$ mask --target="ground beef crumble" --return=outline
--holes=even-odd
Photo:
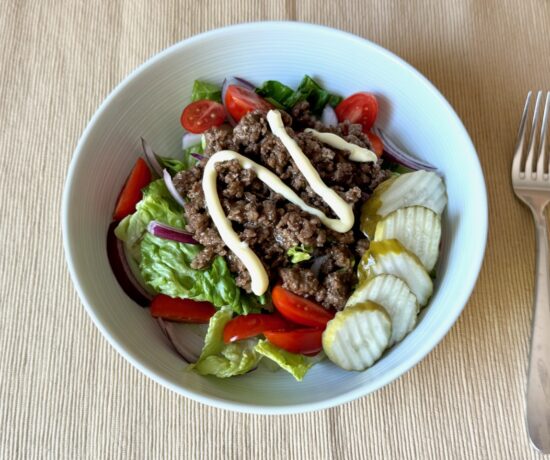
[[[272,281],[281,280],[285,288],[299,295],[315,300],[327,308],[343,309],[356,281],[355,260],[368,248],[368,240],[361,237],[357,229],[341,234],[326,228],[318,218],[307,213],[275,193],[257,178],[255,171],[243,169],[236,160],[217,163],[218,189],[223,209],[239,235],[260,258]],[[290,114],[282,112],[287,131],[296,141],[315,167],[325,183],[352,205],[357,216],[361,205],[370,195],[376,186],[389,177],[389,173],[381,168],[380,164],[349,162],[348,152],[330,149],[302,130],[308,127],[336,133],[352,143],[366,147],[370,146],[367,136],[362,133],[361,126],[345,122],[333,128],[325,127],[310,111],[306,101],[296,104]],[[297,193],[307,203],[320,209],[329,216],[334,216],[327,204],[312,190],[283,145],[271,132],[264,113],[256,111],[248,114],[233,128],[226,125],[206,131],[206,157],[225,149],[235,150],[270,169]],[[225,257],[231,270],[236,276],[237,285],[250,292],[251,288],[250,276],[242,263],[225,245],[207,212],[201,182],[205,159],[192,168],[177,174],[174,178],[176,189],[186,200],[184,208],[187,221],[187,229],[204,248],[192,262],[193,268],[201,269],[207,267],[217,255]],[[288,249],[300,245],[307,247],[313,252],[311,260],[293,266],[286,254]]]

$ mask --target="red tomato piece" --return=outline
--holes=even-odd
[[[322,348],[322,335],[323,331],[320,329],[295,329],[297,330],[285,331],[265,331],[264,334],[269,342],[289,352],[310,355],[318,353]]]
[[[267,331],[272,330],[287,329],[289,326],[288,322],[281,316],[276,313],[274,314],[251,314],[238,316],[227,323],[224,330],[224,342],[228,343],[249,338],[254,337]]]
[[[226,115],[223,105],[217,102],[209,100],[198,100],[186,106],[181,115],[181,123],[184,128],[190,132],[198,134],[203,132],[212,127],[221,125],[225,120]]]
[[[260,96],[250,89],[235,85],[229,85],[227,89],[224,102],[227,110],[233,119],[237,122],[246,114],[254,110],[261,110],[268,111],[274,107],[266,101]]]
[[[371,128],[376,120],[378,109],[378,103],[376,98],[372,93],[360,92],[352,95],[343,100],[335,109],[336,114],[340,122],[347,120],[353,123],[358,123],[362,125],[364,132],[368,132]]]
[[[377,135],[370,131],[369,130],[366,134],[371,144],[371,148],[372,150],[377,156],[379,158],[382,156],[384,148],[383,142],[378,135]]]
[[[192,323],[208,323],[210,318],[215,314],[216,310],[210,302],[196,301],[189,299],[172,298],[165,295],[159,294],[153,298],[151,305],[150,312],[153,317],[159,317],[170,321]]]
[[[140,157],[137,161],[120,193],[113,215],[113,219],[116,221],[120,220],[134,212],[136,204],[142,199],[142,189],[150,183],[152,179],[151,173],[144,159]]]
[[[283,288],[277,284],[272,291],[272,300],[275,307],[285,318],[298,324],[325,329],[327,322],[334,318],[334,313],[324,308],[320,305],[308,299],[299,296]]]

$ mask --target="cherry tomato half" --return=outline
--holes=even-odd
[[[358,123],[362,125],[364,132],[368,132],[373,125],[376,119],[378,110],[378,103],[376,98],[372,93],[360,92],[352,95],[343,100],[335,109],[336,114],[340,122],[347,120],[353,123]]]
[[[289,323],[281,316],[276,313],[274,314],[251,314],[238,316],[227,323],[224,329],[224,342],[228,343],[253,337],[270,330],[288,329]]]
[[[142,199],[142,189],[150,183],[152,178],[151,173],[144,159],[139,157],[127,180],[119,196],[113,215],[113,219],[116,221],[120,220],[134,212],[136,204]]]
[[[326,325],[334,316],[334,312],[327,310],[320,305],[308,299],[299,296],[285,289],[281,285],[276,285],[272,291],[272,300],[275,307],[285,318],[298,324],[324,329]]]
[[[370,131],[369,130],[366,134],[371,144],[371,149],[377,156],[379,158],[382,156],[384,147],[383,143],[379,136]]]
[[[212,127],[221,125],[224,122],[226,114],[223,105],[214,101],[208,100],[198,100],[186,106],[181,115],[181,123],[184,128],[190,132],[198,134],[203,132]]]
[[[318,353],[322,348],[322,335],[323,331],[320,329],[295,329],[297,330],[285,331],[265,331],[264,334],[269,342],[283,349],[292,353],[299,353],[309,355]]]
[[[211,317],[215,314],[216,310],[210,302],[196,301],[189,299],[172,298],[165,295],[159,294],[153,298],[151,305],[150,312],[153,317],[159,317],[168,320],[177,322],[198,323],[208,323]]]
[[[273,108],[271,104],[270,104],[257,94],[253,90],[235,85],[229,85],[226,92],[225,99],[225,105],[232,118],[237,122],[245,115],[250,112],[257,109],[267,111]]]

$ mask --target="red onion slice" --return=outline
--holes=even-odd
[[[189,133],[185,133],[182,138],[182,149],[185,150],[189,148],[197,145],[201,143],[202,141],[202,134]]]
[[[162,167],[159,162],[155,154],[150,146],[142,136],[141,139],[143,152],[149,164],[158,176],[162,176]]]
[[[327,254],[316,257],[313,262],[310,269],[312,270],[316,277],[319,277],[321,266],[326,262],[329,257]]]
[[[198,153],[191,153],[191,156],[199,161],[200,161],[206,158],[206,156]]]
[[[227,77],[224,81],[222,87],[222,93],[221,95],[222,99],[222,103],[225,109],[226,113],[227,119],[232,126],[235,126],[237,123],[230,114],[226,106],[226,97],[227,89],[230,85],[234,85],[243,87],[251,90],[255,90],[255,86],[249,82],[241,78],[237,77]]]
[[[202,351],[204,345],[204,341],[208,328],[208,324],[179,323],[157,318],[157,321],[161,329],[167,337],[173,347],[184,360],[189,363],[195,363],[198,359]]]
[[[162,176],[168,190],[174,199],[183,207],[185,202],[183,198],[176,189],[171,176],[169,172],[165,169],[163,170],[162,171]]]
[[[148,224],[147,229],[149,233],[160,238],[168,239],[179,242],[189,244],[199,244],[191,235],[191,234],[182,230],[153,220]]]
[[[122,289],[130,298],[143,307],[149,307],[152,297],[140,283],[135,278],[126,258],[123,242],[116,237],[114,231],[118,223],[114,222],[110,224],[107,235],[107,253],[109,262],[114,275]]]
[[[330,127],[334,127],[338,125],[338,120],[337,116],[333,107],[328,104],[324,107],[321,117],[321,122],[326,126]]]
[[[433,171],[437,169],[437,168],[429,163],[420,160],[405,152],[400,148],[379,128],[373,127],[372,130],[376,135],[378,135],[383,142],[384,146],[384,152],[383,156],[391,161],[402,165],[413,170],[424,170]]]

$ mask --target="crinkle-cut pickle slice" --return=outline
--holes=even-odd
[[[392,323],[392,335],[390,339],[389,347],[400,341],[415,327],[419,307],[416,297],[403,280],[392,275],[386,274],[375,276],[375,277],[365,282],[359,284],[346,304],[346,308],[352,308],[356,305],[369,301],[375,302],[384,308],[390,316]]]
[[[372,195],[365,203],[362,208],[360,227],[363,232],[370,240],[374,239],[375,228],[379,220],[397,209],[413,206],[422,206],[432,210],[437,214],[441,214],[447,202],[446,190],[442,179],[435,172],[420,170],[403,174],[389,179],[378,186],[374,191]]]
[[[377,225],[374,236],[375,241],[390,239],[397,239],[406,248],[418,257],[428,272],[431,272],[437,261],[439,253],[439,246],[441,238],[441,220],[440,216],[430,209],[420,206],[413,206],[396,210],[380,220]]]
[[[369,248],[364,254],[359,262],[358,271],[359,283],[364,282],[382,274],[391,274],[403,280],[415,295],[421,307],[425,306],[433,292],[433,283],[428,273],[418,258],[404,247],[398,240],[394,239],[379,241],[372,241]]]
[[[333,319],[329,321],[322,337],[324,351],[331,361],[345,370],[361,371],[373,365],[380,357],[389,344],[392,332],[391,320],[387,312],[380,306],[372,302],[365,302],[338,312]]]

